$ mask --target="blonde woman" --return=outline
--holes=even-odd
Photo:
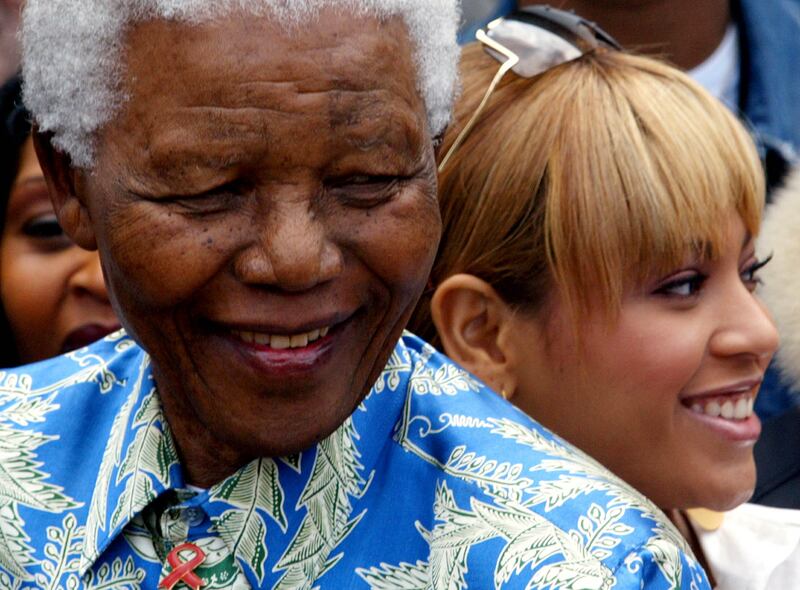
[[[768,261],[756,258],[754,240],[758,233],[764,197],[761,167],[749,134],[723,106],[680,71],[654,60],[625,54],[605,42],[587,50],[577,40],[578,56],[562,63],[524,70],[527,53],[543,42],[524,14],[516,13],[483,36],[484,43],[465,48],[462,65],[463,93],[453,125],[441,149],[440,204],[444,230],[427,297],[421,302],[410,328],[437,342],[448,355],[530,415],[595,458],[667,511],[697,507],[728,510],[748,500],[756,483],[752,449],[761,428],[752,408],[763,375],[778,343],[772,320],[755,294],[759,269]],[[497,63],[521,60],[505,77]],[[692,542],[692,528],[682,528]]]

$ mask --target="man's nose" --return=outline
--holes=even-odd
[[[289,292],[297,292],[307,290],[330,280],[343,271],[343,255],[337,246],[330,238],[326,223],[319,218],[308,201],[299,201],[272,208],[253,223],[254,233],[252,244],[242,252],[235,262],[237,277],[246,284],[273,286]]]

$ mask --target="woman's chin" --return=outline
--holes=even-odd
[[[634,485],[664,511],[676,509],[681,510],[701,508],[718,512],[729,511],[746,502],[751,498],[755,488],[756,474],[754,462],[749,461],[747,465],[742,465],[740,469],[728,470],[713,465],[708,468],[715,476],[708,478],[693,477],[681,482],[676,472],[667,494],[662,493],[666,488],[663,480],[656,490],[651,484],[650,489],[643,485],[641,487]]]
[[[754,490],[754,484],[753,486],[749,486],[745,489],[740,489],[733,491],[723,498],[717,498],[711,501],[706,502],[704,506],[697,506],[720,512],[725,512],[733,509],[746,502],[752,497]]]
[[[746,502],[751,498],[755,488],[755,479],[754,474],[752,478],[741,477],[737,480],[733,479],[726,481],[705,484],[691,500],[675,507],[682,509],[691,508],[703,508],[719,512],[729,511]],[[736,481],[738,485],[731,485],[731,481]]]

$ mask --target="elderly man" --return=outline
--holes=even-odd
[[[487,588],[492,587],[671,588],[681,581],[705,588],[704,573],[658,510],[603,469],[522,415],[425,344],[401,331],[425,285],[439,237],[433,140],[448,122],[455,85],[457,7],[454,0],[185,0],[27,0],[23,25],[26,98],[38,128],[35,139],[61,224],[80,245],[99,250],[110,291],[125,330],[88,348],[3,375],[0,387],[0,588],[227,588]]]

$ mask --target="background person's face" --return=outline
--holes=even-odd
[[[29,138],[22,148],[19,170],[11,189],[4,226],[0,240],[0,298],[9,321],[20,362],[26,363],[51,357],[90,343],[118,327],[106,290],[97,252],[90,252],[77,247],[62,231],[55,216],[43,175]]]
[[[122,113],[99,135],[97,167],[85,177],[85,196],[115,304],[126,327],[153,357],[157,384],[172,427],[184,452],[193,428],[208,431],[221,443],[246,455],[274,455],[299,451],[331,433],[352,413],[383,368],[426,281],[440,234],[433,157],[423,102],[417,92],[411,45],[402,22],[328,15],[288,33],[265,18],[239,17],[194,27],[153,21],[135,27],[127,41],[128,101]]]
[[[519,388],[514,401],[525,411],[591,455],[664,508],[692,508],[729,509],[748,499],[756,482],[752,449],[761,427],[751,409],[761,378],[777,345],[777,331],[762,304],[753,294],[753,241],[747,239],[741,218],[732,213],[728,237],[720,258],[713,261],[694,260],[670,275],[625,296],[617,323],[609,327],[599,313],[594,313],[579,325],[580,343],[575,340],[571,321],[560,303],[556,302],[546,313],[548,342],[542,342],[540,329],[527,333],[521,319],[517,346],[526,346],[530,353],[530,364],[521,369]]]

